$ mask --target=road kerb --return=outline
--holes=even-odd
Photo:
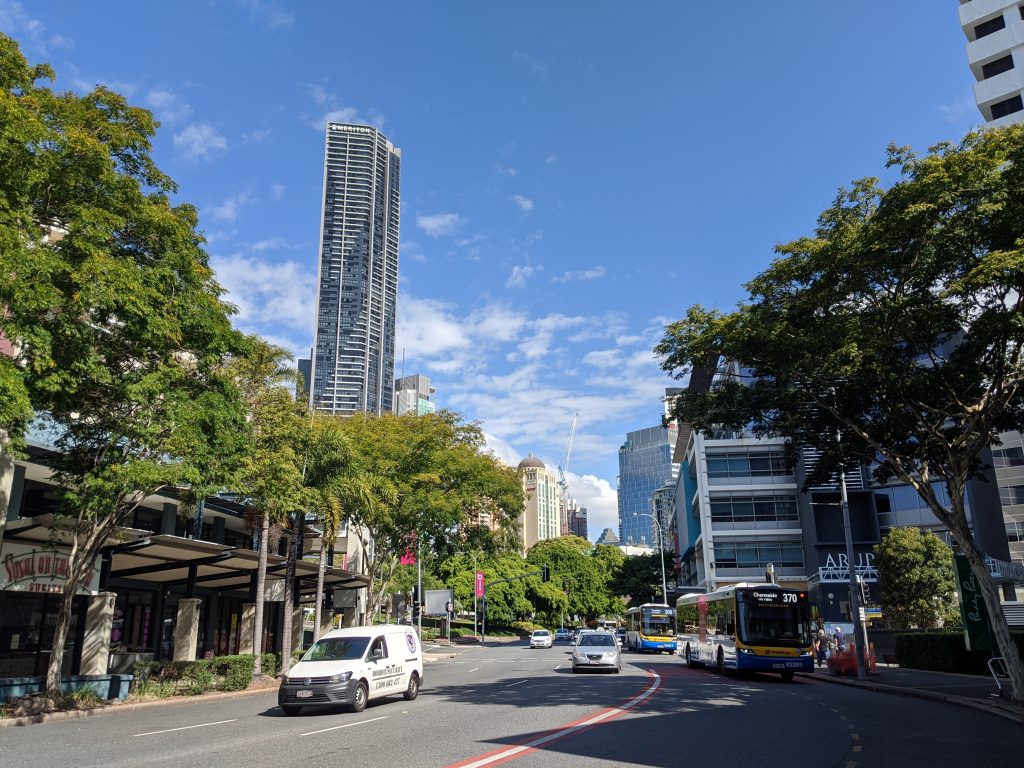
[[[887,685],[879,682],[855,680],[835,675],[814,674],[806,677],[814,680],[891,694],[957,705],[989,713],[1012,721],[1024,726],[1024,708],[984,700],[934,692],[915,688]]]

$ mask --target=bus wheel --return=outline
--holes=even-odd
[[[785,682],[789,682],[793,681],[794,677],[794,672],[790,670],[786,670],[781,673],[781,679]]]
[[[717,655],[717,660],[716,664],[718,673],[723,677],[726,675],[726,671],[724,661],[724,653],[720,645]]]

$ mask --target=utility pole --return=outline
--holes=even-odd
[[[420,538],[417,534],[417,604],[418,634],[422,644],[422,603],[423,599],[422,576],[422,562],[421,553]]]
[[[663,530],[660,522],[655,515],[644,513],[633,513],[636,515],[649,517],[654,523],[657,528],[659,544],[659,554],[661,566],[662,582],[662,591],[663,603],[667,606],[667,585],[664,558],[665,551],[664,542]]]
[[[840,467],[840,483],[841,505],[843,518],[848,567],[850,605],[854,628],[854,636],[857,659],[857,671],[858,679],[863,680],[867,677],[866,659],[867,653],[866,637],[862,617],[863,608],[860,603],[860,592],[856,573],[848,496],[844,470]]]

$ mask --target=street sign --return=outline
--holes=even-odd
[[[972,570],[968,558],[964,555],[958,554],[954,556],[961,599],[960,603],[961,613],[964,623],[965,642],[967,650],[991,651],[994,647],[992,634],[983,594]]]

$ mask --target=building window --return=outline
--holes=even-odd
[[[1009,543],[1024,542],[1024,522],[1014,521],[1007,521],[1005,525],[1006,529],[1007,539]]]
[[[707,466],[709,478],[740,478],[782,476],[788,476],[792,474],[781,452],[750,451],[707,455]]]
[[[795,496],[730,496],[728,497],[712,497],[710,504],[712,522],[746,523],[763,522],[798,521],[797,503]]]
[[[1020,15],[1022,20],[1024,20],[1024,5],[1020,5],[1019,8]]]
[[[993,450],[993,462],[995,467],[1000,468],[1020,466],[1024,465],[1024,448],[1019,446]]]
[[[1001,13],[999,16],[977,25],[974,27],[975,37],[976,40],[991,34],[1005,28],[1005,19]]]
[[[786,567],[799,568],[804,566],[803,554],[800,542],[731,542],[727,543],[715,543],[714,548],[715,568],[753,568],[764,569],[770,563],[778,567]]]
[[[1024,504],[1024,486],[1020,485],[1016,485],[1002,488],[1000,490],[1001,503],[1005,505],[1010,504],[1015,505],[1020,504]]]
[[[1007,55],[983,65],[982,70],[984,80],[1010,70],[1014,68],[1014,63],[1012,55]]]
[[[995,120],[1020,111],[1024,108],[1024,103],[1022,103],[1022,98],[1020,94],[1000,102],[995,103],[991,107],[992,115],[992,119]]]

